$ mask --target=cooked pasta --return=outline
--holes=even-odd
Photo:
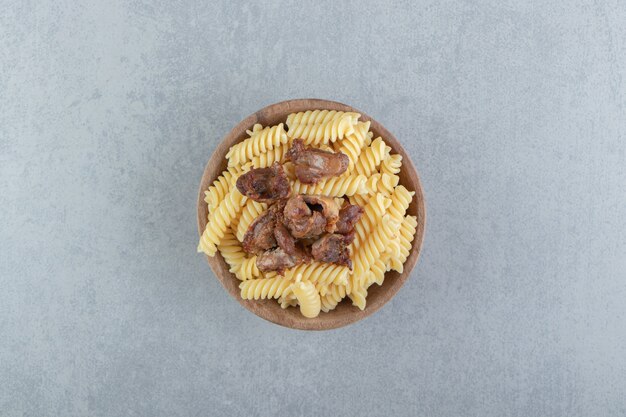
[[[285,154],[289,148],[288,144],[282,144],[266,152],[253,157],[251,161],[254,168],[262,168],[270,166],[275,162],[281,162],[283,159]]]
[[[391,252],[386,251],[371,265],[369,273],[365,281],[364,285],[366,288],[375,283],[379,285],[383,285],[385,273],[390,269],[389,263],[391,256]]]
[[[323,296],[320,296],[321,300],[321,309],[324,313],[332,310],[338,305],[341,300],[347,296],[346,289],[346,285],[338,285],[332,284],[327,286],[327,290]]]
[[[239,217],[239,221],[236,230],[236,236],[239,241],[243,243],[243,238],[251,223],[261,214],[267,209],[267,204],[257,202],[250,199],[246,201],[246,202],[243,208]]]
[[[338,139],[342,139],[346,136],[354,132],[354,126],[361,115],[357,113],[336,111],[320,110],[315,110],[290,114],[287,119],[288,132],[287,133],[290,138],[297,138],[304,139],[306,145],[313,144],[318,145],[330,142],[334,142]]]
[[[254,126],[252,131],[248,131],[250,137],[242,142],[232,147],[226,155],[229,166],[241,165],[251,160],[255,157],[277,148],[281,145],[287,143],[288,139],[282,123],[276,126],[263,128],[259,123]]]
[[[270,298],[278,299],[279,297],[283,297],[289,292],[291,292],[291,286],[294,282],[279,276],[272,278],[262,278],[243,281],[239,286],[241,293],[241,298],[249,300],[253,299],[256,300]]]
[[[391,268],[399,272],[403,272],[403,265],[410,253],[410,251],[416,230],[417,226],[417,218],[414,216],[406,216],[400,226],[398,240],[400,256],[391,258]]]
[[[347,155],[349,159],[349,170],[352,170],[354,164],[357,160],[363,148],[368,145],[367,140],[369,138],[368,133],[370,122],[358,122],[353,133],[349,135],[342,141],[334,142],[340,145],[336,147],[336,152],[341,152]]]
[[[369,271],[370,267],[375,261],[390,245],[390,241],[396,237],[395,231],[399,225],[392,222],[389,215],[385,215],[380,222],[362,243],[353,255],[354,257],[354,267],[353,274],[362,279],[364,279],[366,273]]]
[[[370,194],[368,193],[364,193],[366,194],[356,194],[348,197],[350,204],[354,204],[364,208],[370,199]]]
[[[392,193],[399,182],[399,178],[397,175],[389,174],[383,174],[377,173],[371,175],[367,180],[365,186],[368,194],[374,194],[379,192],[388,195]]]
[[[308,318],[314,318],[318,316],[321,310],[321,303],[320,296],[315,287],[314,284],[308,281],[300,282],[292,284],[292,291],[296,296],[300,309],[302,315]]]
[[[418,225],[417,217],[406,214],[415,193],[399,183],[403,156],[394,153],[381,137],[374,138],[370,121],[359,121],[360,113],[323,110],[311,110],[288,115],[286,122],[271,126],[254,125],[245,140],[231,147],[226,155],[227,169],[204,191],[208,212],[208,221],[198,243],[198,251],[212,257],[219,251],[233,276],[240,281],[239,286],[242,298],[246,300],[275,299],[282,308],[298,307],[304,317],[313,318],[324,312],[333,311],[344,299],[360,310],[366,309],[368,292],[372,284],[383,285],[386,273],[391,270],[402,272],[411,250]],[[268,205],[245,197],[236,187],[237,177],[254,168],[268,168],[276,162],[281,163],[293,194],[320,195],[334,198],[337,208],[349,203],[361,206],[362,215],[349,230],[355,236],[347,248],[352,267],[314,260],[301,263],[281,271],[263,272],[263,262],[258,259],[269,252],[244,251],[242,243],[251,224],[268,209]],[[314,184],[303,184],[296,178],[294,162],[286,156],[295,139],[303,139],[305,145],[329,152],[345,154],[348,158],[348,168],[343,174],[324,179]],[[269,239],[275,239],[277,245],[281,231],[269,232]]]
[[[395,188],[394,192],[391,197],[392,202],[390,206],[388,211],[391,216],[397,223],[401,223],[406,211],[408,208],[413,197],[416,192],[409,192],[404,186],[400,185]]]
[[[389,154],[382,160],[380,168],[381,173],[393,174],[395,175],[399,173],[401,169],[402,163],[402,156],[398,154]]]
[[[308,281],[322,284],[320,285],[337,284],[341,284],[345,285],[350,271],[347,267],[343,266],[326,263],[315,261],[308,264],[303,264],[290,269],[285,272],[285,278],[292,279],[301,274],[303,281]]]
[[[381,137],[379,137],[372,142],[370,146],[365,148],[361,153],[358,159],[355,163],[354,170],[356,173],[368,176],[376,172],[382,161],[385,157],[386,151],[386,146]]]
[[[220,242],[234,217],[241,211],[242,205],[246,199],[235,187],[226,195],[215,211],[209,214],[208,222],[200,240],[198,248],[198,252],[203,252],[209,256],[214,256],[217,250],[217,246]]]
[[[304,184],[297,180],[293,182],[292,189],[294,193],[305,194],[318,194],[328,196],[337,197],[348,196],[367,193],[366,184],[367,178],[363,175],[352,175],[333,177],[316,184]]]
[[[285,309],[289,307],[294,307],[298,305],[298,302],[293,292],[292,292],[285,294],[286,295],[278,298],[277,302],[280,304],[281,308]]]
[[[363,208],[363,214],[354,227],[355,232],[355,236],[351,246],[351,249],[355,250],[359,248],[361,242],[367,238],[375,227],[379,224],[387,209],[391,204],[391,200],[381,193],[378,193],[368,201],[368,202]]]
[[[360,286],[352,290],[352,291],[348,296],[352,301],[354,306],[358,307],[360,310],[364,310],[366,306],[367,290],[364,286]]]
[[[219,204],[234,185],[234,177],[233,170],[226,170],[217,178],[205,193],[205,201],[208,205],[209,212],[212,212]]]
[[[258,278],[261,274],[256,264],[257,257],[255,255],[250,258],[245,258],[234,272],[237,278],[243,281]]]
[[[217,246],[221,254],[225,261],[229,266],[229,272],[235,273],[238,271],[242,263],[246,259],[246,255],[239,241],[235,237],[230,229],[227,230]]]

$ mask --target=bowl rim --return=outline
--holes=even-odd
[[[426,217],[426,207],[421,180],[410,157],[396,137],[380,123],[365,113],[351,106],[339,102],[322,99],[291,99],[268,105],[246,117],[225,134],[214,150],[206,165],[199,185],[197,205],[197,221],[199,237],[203,234],[207,221],[207,211],[203,193],[222,172],[217,166],[223,167],[225,163],[225,155],[232,144],[247,138],[246,131],[256,123],[262,123],[268,118],[280,113],[285,121],[289,113],[307,110],[322,109],[357,112],[361,114],[360,121],[371,121],[370,130],[381,136],[394,152],[402,155],[403,161],[402,170],[414,182],[410,186],[416,192],[410,206],[418,217],[418,223],[410,253],[404,265],[404,271],[400,274],[390,271],[385,274],[398,274],[396,279],[389,283],[387,278],[381,288],[382,293],[371,303],[363,310],[350,306],[349,312],[342,307],[343,313],[337,315],[337,309],[323,314],[314,319],[309,319],[291,314],[277,314],[276,306],[283,312],[274,300],[242,300],[238,286],[242,282],[225,268],[225,263],[219,251],[214,257],[205,256],[214,275],[230,295],[238,301],[240,305],[267,321],[289,328],[303,330],[327,330],[339,328],[356,322],[372,315],[393,298],[408,279],[419,258],[424,240]]]

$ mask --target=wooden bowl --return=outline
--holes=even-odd
[[[395,137],[379,123],[363,112],[341,103],[318,99],[294,99],[270,105],[245,118],[228,133],[216,149],[207,164],[200,184],[197,203],[198,231],[201,236],[207,222],[208,209],[204,199],[204,192],[227,166],[225,155],[231,146],[247,138],[246,130],[251,129],[254,124],[259,123],[264,126],[285,122],[289,113],[318,109],[357,112],[361,114],[360,121],[371,121],[370,129],[375,137],[381,136],[394,152],[402,155],[402,168],[399,174],[400,183],[410,190],[414,190],[416,194],[406,213],[417,216],[417,229],[410,254],[404,265],[403,274],[393,271],[387,272],[382,286],[372,285],[368,290],[367,305],[364,311],[352,306],[348,297],[333,310],[327,313],[322,313],[316,318],[311,319],[303,317],[298,308],[282,309],[275,300],[244,300],[240,298],[239,280],[232,273],[219,252],[213,257],[206,256],[211,269],[227,291],[244,307],[259,316],[271,322],[290,328],[308,330],[326,330],[341,327],[358,321],[372,314],[378,310],[393,297],[408,278],[418,259],[423,239],[426,213],[423,193],[418,174],[409,156]]]

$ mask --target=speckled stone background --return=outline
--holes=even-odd
[[[521,1],[318,2],[162,1],[5,1],[0,14],[0,416],[370,416],[626,416],[626,5],[622,0],[529,2]],[[284,329],[255,317],[227,295],[196,251],[196,191],[205,163],[222,136],[243,117],[272,102],[301,97],[328,98],[352,104],[377,118],[407,146],[423,179],[429,216],[422,256],[407,285],[382,311],[359,323],[336,331],[313,333]]]

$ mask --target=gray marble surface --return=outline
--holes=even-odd
[[[383,416],[626,416],[626,6],[623,1],[347,2],[274,2],[86,1],[4,1],[0,17],[0,416],[266,416]],[[297,97],[328,98],[352,104],[383,122],[408,147],[424,183],[429,217],[422,256],[410,280],[394,300],[373,316],[348,328],[321,333],[286,330],[255,317],[227,295],[196,251],[195,199],[204,164],[222,136],[239,120],[266,104]]]

